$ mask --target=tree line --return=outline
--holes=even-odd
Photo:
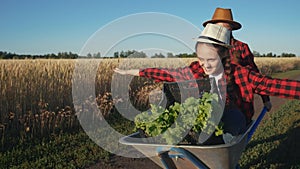
[[[77,54],[70,52],[60,52],[57,54],[51,54],[37,55],[19,54],[12,53],[0,51],[0,59],[75,59],[79,57],[78,54]]]
[[[183,58],[196,57],[196,53],[195,52],[191,54],[185,53],[178,54],[174,55],[173,53],[169,52],[164,55],[165,54],[160,53],[156,53],[150,56],[149,56],[145,53],[142,50],[141,52],[133,50],[127,50],[129,51],[114,52],[113,58]]]
[[[141,52],[133,50],[126,50],[128,51],[114,52],[113,56],[101,56],[101,52],[93,53],[94,54],[89,53],[85,56],[80,56],[77,54],[70,52],[60,52],[57,54],[50,54],[38,55],[18,54],[0,51],[0,59],[68,59],[87,58],[179,58],[177,57],[182,58],[196,57],[195,53],[190,54],[186,53],[183,53],[175,55],[172,53],[166,53],[166,55],[165,55],[161,53],[156,53],[152,56],[148,56],[147,54],[142,51]]]
[[[114,52],[113,56],[101,56],[101,53],[99,52],[93,54],[89,53],[85,56],[80,56],[77,54],[70,52],[59,52],[58,54],[54,54],[34,55],[28,55],[11,53],[0,51],[0,59],[67,59],[88,58],[192,58],[196,57],[196,53],[195,52],[190,54],[186,53],[175,54],[171,53],[166,53],[165,55],[161,53],[156,53],[151,56],[149,56],[145,53],[143,51],[127,50],[128,51]],[[261,54],[257,51],[253,51],[254,58],[255,57],[296,57],[296,55],[292,53],[282,53],[281,55],[277,55],[270,52],[266,54]]]
[[[280,55],[272,54],[274,53],[270,52],[266,54],[260,54],[259,52],[255,51],[253,51],[254,58],[255,57],[296,57],[296,55],[292,53],[283,53]]]

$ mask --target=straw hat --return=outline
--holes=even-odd
[[[237,30],[241,28],[242,26],[241,24],[233,20],[233,16],[231,10],[232,9],[217,8],[216,9],[213,15],[212,19],[205,22],[203,24],[204,28],[208,23],[212,23],[223,22],[228,23],[232,26],[232,30]]]
[[[198,42],[208,43],[212,44],[216,44],[229,48],[231,47],[230,42],[230,37],[231,31],[224,27],[220,25],[208,23],[205,27],[201,34],[196,40]]]

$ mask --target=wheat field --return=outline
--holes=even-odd
[[[112,89],[117,90],[126,87],[125,96],[129,91],[129,96],[134,105],[138,105],[142,108],[147,108],[149,101],[148,94],[152,91],[161,87],[161,84],[139,77],[130,78],[114,74],[113,69],[117,67],[125,69],[152,67],[178,67],[185,66],[196,59],[193,58],[185,59],[174,58],[172,59],[80,59],[76,60],[52,59],[18,60],[0,60],[0,134],[2,142],[5,142],[4,133],[17,133],[17,138],[32,137],[42,137],[50,133],[76,129],[80,126],[76,118],[80,113],[84,113],[84,111],[75,112],[74,103],[76,100],[74,93],[75,87],[74,82],[80,81],[91,86],[85,89],[77,90],[85,94],[92,88],[94,92],[92,96],[87,96],[82,98],[87,98],[86,102],[94,102],[104,115],[112,112],[115,102],[122,97],[122,93],[115,98],[112,94]],[[268,75],[278,72],[284,72],[288,70],[300,69],[300,58],[255,58],[255,61],[262,73]]]

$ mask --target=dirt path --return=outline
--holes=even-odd
[[[132,158],[127,158],[119,156],[113,156],[111,159],[109,164],[103,163],[99,163],[95,165],[88,168],[89,169],[142,169],[140,168],[147,169],[162,169],[158,165],[149,159],[145,158],[136,159]],[[289,99],[285,99],[276,97],[270,97],[272,105],[272,111],[268,112],[264,118],[265,120],[269,117],[268,113],[269,114],[275,111],[287,101]],[[263,107],[263,104],[260,97],[261,96],[255,95],[254,101],[255,109],[256,114],[255,112],[254,118],[258,117],[257,116],[261,111]],[[300,75],[294,77],[288,78],[291,79],[295,79],[300,80]]]

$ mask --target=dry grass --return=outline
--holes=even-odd
[[[255,58],[255,62],[259,68],[261,72],[261,73],[265,74],[270,75],[274,73],[287,72],[285,71],[293,70],[297,69],[298,71],[300,68],[300,58],[298,57],[294,58]]]
[[[196,59],[176,59],[117,59],[87,60],[55,60],[49,59],[45,60],[41,59],[33,60],[0,60],[0,137],[3,141],[4,134],[11,130],[16,133],[24,132],[20,137],[29,136],[42,136],[50,133],[62,131],[80,127],[75,117],[90,110],[86,107],[75,114],[74,108],[74,100],[79,99],[72,96],[72,89],[75,90],[73,85],[75,80],[80,81],[93,86],[95,94],[86,96],[85,104],[97,104],[98,108],[102,114],[106,115],[114,111],[114,104],[118,103],[122,104],[122,98],[129,96],[130,103],[137,106],[140,110],[149,109],[149,93],[154,90],[161,87],[161,84],[155,84],[153,81],[138,77],[133,78],[114,74],[113,69],[117,67],[126,69],[152,67],[178,67],[185,66]],[[255,58],[255,61],[262,73],[268,74],[295,69],[300,69],[300,58]],[[91,91],[91,87],[77,89],[84,95]],[[83,63],[78,70],[78,63]],[[129,106],[124,103],[125,108]],[[119,90],[123,88],[127,90]]]

